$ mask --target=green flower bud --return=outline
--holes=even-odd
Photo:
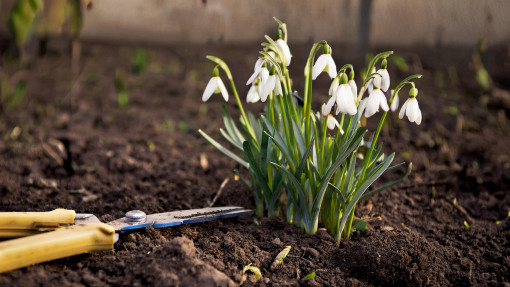
[[[418,94],[418,89],[414,87],[410,89],[409,93],[409,97],[412,98],[416,98],[416,97]]]
[[[217,77],[219,76],[219,72],[218,67],[217,65],[213,70],[212,75],[213,77]]]
[[[332,51],[331,47],[327,44],[326,44],[323,49],[323,54],[331,54],[332,52]]]
[[[381,63],[381,69],[387,69],[387,61],[385,57]]]
[[[340,85],[345,84],[349,83],[348,82],[348,78],[346,74],[344,73],[342,73],[340,77]]]
[[[282,33],[283,33],[281,29],[278,29],[277,34],[277,39],[282,39]]]

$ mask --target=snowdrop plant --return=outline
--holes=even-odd
[[[312,47],[304,71],[305,81],[302,104],[294,99],[292,83],[287,67],[292,56],[288,47],[286,25],[275,18],[278,24],[277,41],[267,36],[247,85],[252,85],[247,96],[247,102],[266,101],[265,111],[257,117],[245,111],[228,67],[221,59],[211,56],[206,57],[223,70],[229,82],[241,115],[239,121],[234,120],[224,105],[223,112],[224,129],[220,129],[221,133],[232,146],[242,153],[242,157],[225,147],[199,129],[205,139],[222,152],[246,168],[250,177],[250,183],[244,181],[253,192],[257,214],[278,215],[281,203],[285,205],[286,218],[289,222],[298,226],[307,233],[314,234],[321,224],[339,241],[343,238],[348,238],[356,227],[355,208],[359,202],[401,181],[410,171],[411,165],[398,177],[369,189],[376,180],[387,171],[401,167],[403,163],[392,165],[395,153],[383,154],[383,144],[377,141],[387,113],[397,94],[405,85],[411,86],[410,97],[402,107],[400,117],[407,115],[410,121],[420,124],[421,114],[416,101],[417,90],[413,81],[422,75],[411,75],[389,90],[391,85],[386,60],[394,52],[390,51],[378,54],[370,61],[360,82],[356,84],[354,67],[348,63],[338,69],[332,57],[332,50],[326,41],[317,42]],[[320,112],[312,111],[312,81],[325,71],[332,79],[328,100],[323,104]],[[376,131],[372,133],[361,125],[362,116],[371,117],[383,110]],[[315,59],[321,49],[323,53]],[[378,62],[381,68],[376,71]]]

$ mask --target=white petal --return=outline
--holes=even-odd
[[[406,112],[407,107],[409,103],[409,97],[404,103],[402,106],[402,107],[399,113],[399,118],[402,119],[403,119],[404,116]]]
[[[357,98],[358,90],[357,91],[357,86],[354,80],[350,80],[348,83],[351,89],[354,99]]]
[[[275,95],[283,95],[281,85],[281,81],[280,83],[279,77],[276,77],[275,91]]]
[[[381,107],[383,111],[389,111],[389,107],[387,101],[387,100],[383,92],[381,90],[381,93],[379,93],[380,104],[380,108]]]
[[[336,77],[337,73],[336,65],[331,55],[332,54],[328,54],[327,60],[328,60],[327,68],[328,70],[328,74],[330,77],[332,79]]]
[[[420,108],[419,110],[419,105],[417,105],[418,116],[416,120],[415,121],[416,124],[419,125],[421,124],[422,118],[422,114]]]
[[[262,84],[266,82],[269,77],[269,72],[267,68],[265,67],[263,67],[260,72],[260,76],[261,78]]]
[[[334,95],[332,96],[331,96],[326,105],[323,111],[323,116],[330,114],[332,108],[335,103],[336,99],[336,96]]]
[[[380,100],[380,95],[383,92],[379,89],[375,89],[369,96],[366,107],[365,112],[365,117],[369,117],[373,115],[379,110]]]
[[[368,84],[368,91],[369,95],[372,94],[373,90],[373,78],[371,78],[368,83],[367,86]]]
[[[255,103],[259,101],[260,99],[259,95],[257,91],[257,89],[253,84],[248,92],[247,99],[248,104],[249,103]]]
[[[406,115],[408,118],[410,122],[414,122],[418,116],[416,106],[417,102],[415,98],[411,98],[410,97],[408,107],[407,105]]]
[[[218,78],[218,85],[221,93],[225,101],[228,102],[229,96],[225,86],[221,79],[222,78]]]
[[[251,76],[248,80],[246,84],[247,85],[249,85],[253,83],[260,73],[260,70],[256,70]]]
[[[319,56],[315,63],[313,67],[312,74],[312,80],[315,80],[319,75],[325,69],[328,64],[327,54],[323,54]]]
[[[291,62],[291,58],[292,56],[290,52],[290,50],[286,42],[281,39],[278,39],[276,42],[280,47],[283,51],[284,55],[286,59],[285,65],[288,66],[289,66]]]
[[[329,91],[329,95],[333,95],[333,94],[338,87],[339,85],[339,81],[338,77],[335,77],[332,83],[331,84]]]
[[[394,98],[390,108],[391,108],[391,111],[394,112],[398,110],[399,102],[399,97],[397,93]]]
[[[380,75],[376,74],[373,79],[373,84],[374,88],[376,87],[381,88],[382,82],[382,77]]]
[[[203,93],[202,98],[203,102],[207,101],[218,87],[218,81],[219,77],[212,77],[209,81]]]
[[[345,114],[354,115],[357,113],[357,109],[354,101],[354,97],[352,96],[352,92],[349,85],[347,84],[342,84],[338,89],[338,93],[337,91],[338,97],[337,101],[339,108],[340,112]]]
[[[263,85],[262,88],[260,97],[262,102],[264,102],[266,101],[269,94],[273,91],[275,87],[276,77],[275,75],[271,75],[273,76],[269,76],[269,77]]]
[[[327,125],[329,129],[334,129],[334,128],[339,126],[339,124],[337,120],[336,120],[334,116],[330,115],[328,115],[327,118]]]
[[[385,92],[389,89],[390,83],[390,77],[388,72],[387,69],[380,69],[376,72],[380,74],[382,78],[381,81],[381,89]]]
[[[258,60],[257,58],[257,60],[254,67],[254,72],[260,71],[260,69],[261,69],[264,62],[263,60],[259,58]]]

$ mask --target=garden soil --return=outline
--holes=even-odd
[[[483,91],[476,82],[471,50],[438,49],[434,50],[396,50],[408,63],[399,68],[390,60],[389,67],[393,83],[411,73],[422,73],[424,78],[416,81],[424,120],[419,127],[390,113],[381,135],[385,152],[396,151],[396,162],[413,162],[413,171],[403,182],[359,204],[355,214],[370,223],[367,232],[355,232],[352,237],[337,244],[325,230],[320,228],[316,235],[306,235],[280,217],[243,217],[155,230],[151,229],[122,235],[114,250],[74,256],[39,264],[0,274],[0,286],[237,286],[381,286],[510,286],[510,125],[509,121],[510,99],[510,56],[507,47],[488,51],[482,56],[496,86],[491,94]],[[242,98],[246,95],[245,81],[251,74],[257,55],[257,47],[181,47],[149,49],[147,67],[141,74],[133,73],[130,60],[136,48],[85,44],[77,73],[73,75],[71,57],[61,49],[49,47],[47,53],[31,63],[22,76],[27,80],[27,94],[18,106],[2,106],[0,121],[0,211],[47,211],[58,208],[72,209],[82,213],[93,213],[106,222],[123,216],[126,211],[137,209],[150,213],[214,206],[235,205],[254,208],[253,198],[247,187],[232,174],[234,169],[246,176],[246,171],[210,146],[196,131],[200,129],[220,140],[222,97],[215,94],[208,103],[201,103],[201,95],[214,67],[204,56],[210,54],[222,57],[230,66]],[[291,67],[295,88],[301,91],[308,46],[295,47]],[[314,110],[327,99],[329,80],[325,74],[314,82]],[[126,108],[119,109],[114,82],[115,75],[123,79],[129,98]],[[359,58],[354,47],[333,46],[338,64]],[[289,244],[292,248],[280,267],[271,269],[274,257]],[[242,273],[243,267],[250,264],[260,269],[262,277]],[[365,121],[371,133],[377,125],[378,115]],[[12,73],[18,69],[14,62],[4,62],[4,70]],[[246,107],[256,115],[264,109],[260,103]],[[237,116],[232,93],[226,106]],[[404,168],[384,177],[389,179],[403,172]],[[313,271],[317,275],[308,281],[302,279]],[[406,97],[406,91],[399,96],[402,104]]]

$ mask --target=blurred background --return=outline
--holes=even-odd
[[[277,23],[272,19],[275,15],[287,24],[290,49],[294,56],[290,69],[296,91],[303,88],[303,68],[313,42],[326,39],[331,45],[337,66],[349,63],[355,64],[357,81],[361,82],[361,69],[376,52],[394,49],[395,55],[390,58],[389,69],[392,79],[401,79],[410,74],[424,74],[417,82],[424,119],[422,139],[413,143],[412,130],[400,123],[408,142],[423,148],[416,167],[430,167],[428,150],[441,151],[441,139],[456,140],[449,131],[478,133],[483,128],[482,123],[492,123],[496,138],[507,130],[510,105],[510,2],[506,0],[412,0],[315,0],[261,0],[257,1],[215,0],[0,0],[0,46],[1,110],[0,127],[6,139],[36,142],[59,136],[72,137],[69,133],[83,129],[83,134],[98,129],[107,134],[114,130],[121,134],[138,124],[143,131],[148,127],[157,133],[162,130],[171,131],[161,138],[168,146],[175,143],[173,131],[194,134],[198,127],[215,132],[222,124],[209,119],[220,114],[221,98],[213,97],[210,103],[202,104],[200,98],[211,73],[212,65],[204,56],[213,55],[223,58],[230,66],[241,97],[245,97],[249,87],[243,84],[251,73],[265,34],[276,38]],[[330,80],[320,76],[314,83],[314,110],[327,100]],[[460,150],[445,151],[448,164],[458,160]],[[508,156],[508,152],[496,156],[507,170]],[[46,122],[49,127],[41,129],[38,125]],[[250,109],[259,111],[261,107],[256,105]],[[479,154],[468,149],[467,153]],[[235,108],[232,100],[228,105]],[[474,105],[480,112],[474,112]]]

